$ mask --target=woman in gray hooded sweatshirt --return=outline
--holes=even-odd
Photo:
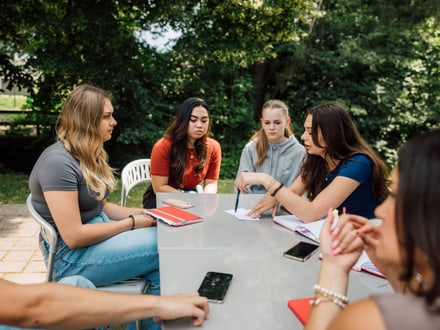
[[[306,155],[306,151],[303,145],[298,142],[290,126],[291,120],[289,114],[288,108],[285,103],[279,100],[269,100],[263,104],[260,122],[262,128],[253,135],[243,149],[238,170],[237,175],[243,171],[252,172],[263,172],[268,174],[288,187],[298,175],[303,159]],[[254,185],[247,188],[249,193],[265,194],[266,190],[263,185]]]

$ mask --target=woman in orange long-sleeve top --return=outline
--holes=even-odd
[[[215,139],[209,137],[211,126],[209,108],[206,102],[199,98],[189,98],[182,103],[178,110],[174,119],[165,132],[165,136],[158,140],[153,147],[151,155],[151,166],[150,171],[152,179],[152,185],[148,187],[143,197],[143,208],[156,208],[156,192],[196,192],[197,185],[203,185],[203,193],[217,193],[217,188],[220,171],[221,159],[221,146]]]

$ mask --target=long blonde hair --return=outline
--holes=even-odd
[[[251,140],[258,138],[256,142],[256,148],[258,157],[255,163],[255,167],[260,167],[264,160],[269,147],[269,142],[265,133],[261,126],[260,130],[255,133],[250,139]],[[262,108],[261,114],[261,118],[263,117],[263,113],[265,109],[280,109],[285,114],[286,118],[290,118],[288,109],[287,105],[283,102],[279,100],[273,99],[275,100],[269,100],[265,102]],[[289,125],[285,127],[284,136],[288,138],[289,136],[293,135],[293,131]]]
[[[108,156],[103,147],[103,140],[99,131],[99,127],[102,117],[105,100],[111,100],[111,94],[99,88],[89,85],[84,84],[77,87],[68,95],[57,123],[56,131],[58,140],[62,142],[67,151],[75,158],[79,161],[81,170],[85,178],[86,183],[89,190],[97,193],[96,199],[100,200],[104,199],[106,192],[114,189],[116,182],[113,169],[108,165]]]

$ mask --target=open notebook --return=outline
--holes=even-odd
[[[280,216],[274,216],[273,222],[281,226],[290,230],[298,233],[320,244],[319,237],[323,224],[325,220],[324,219],[316,221],[309,223],[305,223],[294,215],[284,215]],[[352,269],[356,271],[364,271],[378,276],[385,277],[373,264],[368,256],[364,250],[356,263]],[[370,221],[377,225],[381,225],[381,220],[377,219],[370,219]]]
[[[294,215],[283,215],[279,216],[275,216],[273,219],[273,222],[285,228],[298,233],[318,243],[319,243],[319,235],[325,220],[320,220],[309,223],[305,223]]]

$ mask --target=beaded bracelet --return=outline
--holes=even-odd
[[[282,184],[284,183],[280,183],[280,184],[271,194],[271,195],[273,198],[284,185]]]
[[[314,299],[310,301],[310,305],[313,307],[317,306],[321,303],[326,302],[331,302],[335,304],[337,306],[342,309],[345,309],[346,306],[347,305],[340,300],[335,298],[334,299],[330,299],[326,297],[315,297]]]
[[[134,230],[135,226],[135,219],[133,215],[129,215],[129,217],[132,221],[131,231],[132,230]]]
[[[323,296],[332,299],[330,298],[335,298],[341,301],[345,304],[349,303],[348,302],[348,298],[344,295],[341,294],[322,287],[317,284],[316,283],[313,287],[315,294],[319,294]]]
[[[339,308],[344,309],[348,303],[348,298],[345,296],[341,294],[322,287],[316,284],[313,288],[315,292],[315,297],[314,299],[310,301],[310,305],[313,306],[317,306],[322,302],[332,302],[339,307]]]

